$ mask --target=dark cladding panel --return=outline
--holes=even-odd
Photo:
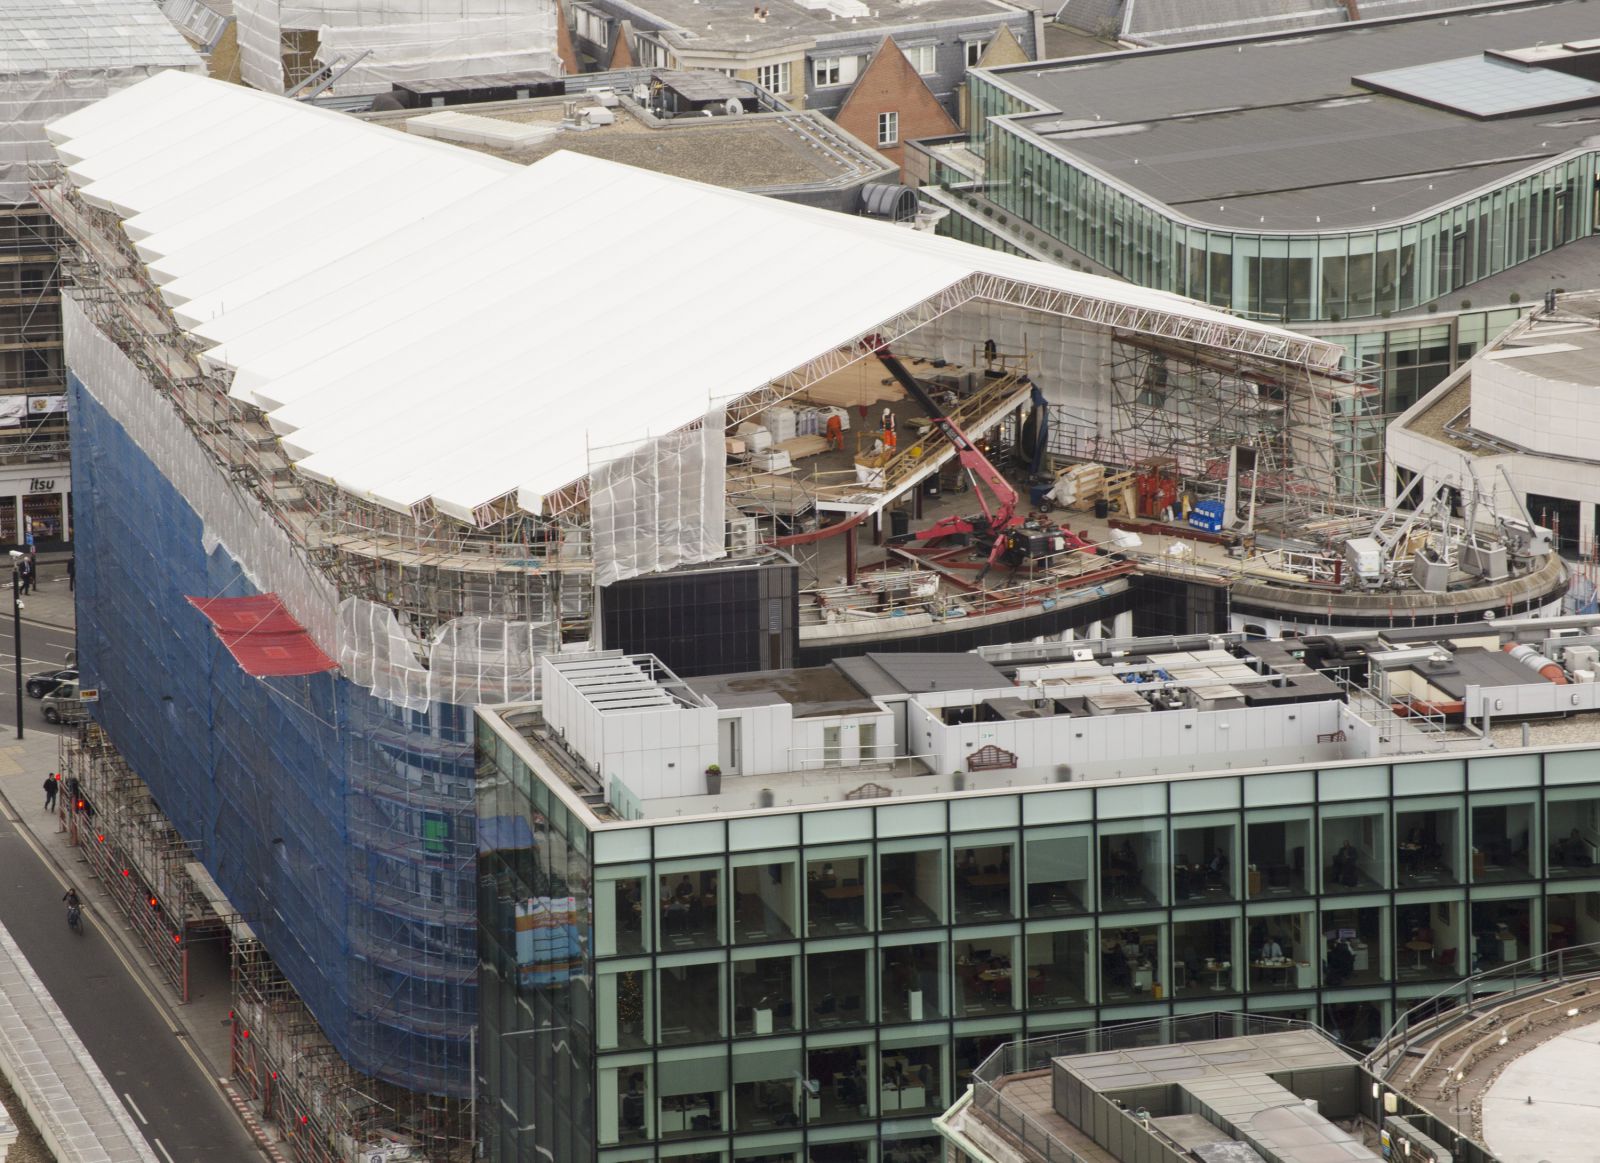
[[[696,569],[631,578],[604,588],[600,602],[603,647],[654,655],[682,677],[789,668],[794,665],[796,625],[796,566],[785,562],[714,569]]]

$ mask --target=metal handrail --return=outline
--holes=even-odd
[[[1387,1081],[1423,1030],[1428,1039],[1436,1036],[1449,1026],[1466,1019],[1480,994],[1491,995],[1486,1003],[1494,1008],[1549,989],[1552,972],[1557,983],[1600,976],[1600,941],[1542,954],[1463,978],[1407,1010],[1392,1025],[1363,1060],[1363,1066]],[[1439,1003],[1459,993],[1462,1001],[1443,1010]],[[1510,980],[1510,989],[1485,989],[1481,987]]]

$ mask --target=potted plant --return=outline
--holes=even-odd
[[[705,769],[706,785],[706,795],[720,795],[722,771],[718,763],[712,763]]]

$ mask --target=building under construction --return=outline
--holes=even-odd
[[[150,890],[184,915],[166,918],[173,935],[228,934],[253,1019],[278,1023],[235,1068],[262,1087],[281,1063],[307,1160],[343,1153],[402,1092],[423,1096],[429,1154],[443,1159],[464,1136],[478,1014],[476,919],[482,908],[588,910],[588,884],[557,869],[530,876],[516,900],[479,900],[471,706],[534,698],[541,655],[635,642],[605,640],[622,587],[665,575],[683,598],[665,614],[684,643],[755,641],[754,666],[775,666],[798,598],[769,572],[792,569],[755,544],[730,554],[729,499],[752,487],[739,429],[793,397],[855,375],[883,385],[874,355],[887,348],[927,363],[963,363],[987,385],[973,406],[973,438],[1015,416],[1037,388],[1050,406],[1112,419],[1112,369],[1129,349],[1146,351],[1141,378],[1226,380],[1235,396],[1293,399],[1296,422],[1275,447],[1277,482],[1337,491],[1326,438],[1308,434],[1359,386],[1338,370],[1339,348],[1153,292],[929,235],[560,153],[525,167],[263,94],[173,72],[136,85],[49,127],[63,169],[35,192],[76,246],[73,293],[64,305],[79,533],[79,655],[99,737],[76,761],[103,820],[144,818]],[[935,423],[906,445],[918,455],[832,491],[825,517],[863,531],[963,454]],[[1026,351],[1026,374],[1004,359]],[[771,306],[749,293],[773,285]]]
[[[0,546],[33,543],[50,550],[71,539],[69,456],[60,298],[59,229],[34,199],[30,187],[30,167],[52,156],[43,124],[161,69],[204,70],[200,59],[156,7],[141,0],[87,0],[67,6],[45,0],[18,0],[0,7]]]

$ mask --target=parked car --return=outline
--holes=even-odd
[[[87,705],[82,701],[79,685],[75,679],[60,684],[56,689],[42,699],[42,713],[47,722],[53,724],[85,722],[88,716]]]
[[[77,669],[68,668],[43,672],[28,677],[25,684],[25,690],[30,697],[41,699],[55,690],[63,683],[76,681],[79,676]]]

